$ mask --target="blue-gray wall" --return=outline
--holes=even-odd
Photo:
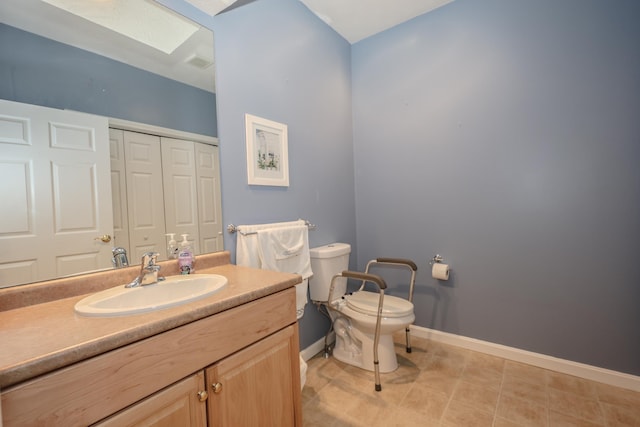
[[[318,228],[310,233],[310,245],[316,246],[342,240],[355,246],[355,215],[351,111],[350,45],[318,19],[298,0],[262,0],[216,16],[214,20],[217,72],[219,134],[221,142],[223,216],[225,223],[245,224],[292,220],[303,218],[315,223]],[[288,142],[290,187],[248,186],[247,179],[245,136],[245,117],[247,113],[288,125]],[[326,333],[328,322],[309,304],[301,321],[301,345],[304,349]],[[225,248],[235,253],[235,235],[225,234]]]
[[[449,5],[352,46],[354,141],[358,266],[377,255],[401,256],[414,259],[419,265],[416,311],[417,325],[633,374],[640,374],[640,55],[640,4],[635,0],[620,0],[613,3],[602,0],[457,0]],[[439,252],[453,268],[452,280],[440,284],[430,277],[428,259]]]
[[[55,108],[75,110],[109,117],[122,119],[211,136],[217,136],[216,106],[215,94],[156,75],[104,57],[22,31],[0,23],[0,98],[8,100]]]

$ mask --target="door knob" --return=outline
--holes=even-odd
[[[109,243],[111,240],[111,235],[107,234],[105,234],[99,237],[94,238],[94,240],[100,240],[105,243]]]
[[[202,402],[206,401],[208,397],[208,393],[205,391],[200,391],[197,393],[199,401]]]
[[[212,384],[212,391],[217,394],[221,392],[222,390],[222,384],[218,382]]]

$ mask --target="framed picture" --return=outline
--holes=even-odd
[[[246,128],[247,167],[248,185],[282,186],[289,187],[288,161],[288,146],[287,125],[254,116],[249,114],[245,114]]]

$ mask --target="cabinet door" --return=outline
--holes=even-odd
[[[205,405],[206,393],[204,389],[204,372],[200,372],[179,382],[104,420],[95,424],[94,427],[147,427],[206,426],[206,409]]]
[[[292,325],[276,333],[217,363],[206,370],[206,377],[209,394],[208,405],[209,426],[243,427],[272,426],[284,427],[301,425],[299,368],[297,326]]]

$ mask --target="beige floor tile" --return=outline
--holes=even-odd
[[[604,427],[605,424],[596,423],[568,415],[550,411],[549,418],[549,426],[552,427]]]
[[[525,378],[505,373],[502,385],[501,392],[519,398],[528,399],[545,406],[548,404],[548,394],[546,385],[535,382],[530,382]]]
[[[640,393],[586,380],[576,377],[419,338],[412,338],[413,353],[405,353],[404,332],[394,335],[399,368],[394,372],[381,374],[382,391],[378,392],[374,389],[375,373],[340,362],[333,358],[325,359],[318,355],[308,362],[307,381],[302,393],[304,427],[404,427],[411,426],[462,427],[484,426],[499,427],[640,427]]]
[[[466,361],[467,357],[473,352],[462,348],[446,344],[433,341],[429,341],[425,347],[427,354],[434,356],[445,357],[451,360],[457,360],[462,362]]]
[[[597,398],[597,395],[595,383],[590,381],[573,376],[556,372],[550,371],[548,373],[548,386],[552,389],[554,389],[575,394],[581,396],[589,398]]]
[[[462,375],[462,379],[489,387],[499,389],[502,381],[505,361],[504,359],[489,355],[473,352],[468,355]]]
[[[358,403],[354,397],[357,396],[364,390],[353,385],[353,382],[346,381],[343,379],[336,379],[321,389],[317,395],[318,403],[331,407],[348,411]]]
[[[464,369],[465,362],[465,358],[450,358],[446,356],[438,356],[434,355],[428,359],[426,366],[421,370],[424,372],[435,372],[454,377],[460,377]]]
[[[333,426],[345,417],[342,409],[327,405],[318,400],[314,402],[311,402],[303,408],[303,423],[304,427],[314,427],[319,426],[326,427]]]
[[[345,411],[345,413],[349,420],[354,420],[363,425],[369,426],[384,414],[395,409],[396,405],[389,404],[387,400],[378,393],[376,396],[366,396],[354,397],[355,405],[349,405],[349,409]]]
[[[604,419],[600,404],[596,399],[583,397],[572,393],[560,391],[555,389],[549,389],[549,407],[552,411],[568,415],[596,423],[603,423]]]
[[[523,427],[523,425],[500,417],[495,417],[493,427]]]
[[[324,359],[323,357],[317,356],[308,361],[307,376],[305,387],[308,386],[313,387],[318,390],[327,384],[343,372],[345,365],[333,358]]]
[[[524,427],[529,426],[541,427],[548,425],[548,411],[547,407],[530,400],[517,398],[507,394],[501,394],[495,416]]]
[[[426,422],[434,423],[440,420],[450,398],[444,394],[430,390],[426,390],[416,385],[414,385],[397,407],[408,410],[409,410],[420,414]]]
[[[498,400],[499,390],[497,389],[488,388],[478,384],[468,382],[463,379],[458,384],[451,399],[451,402],[461,404],[492,414],[495,412]]]
[[[385,412],[373,423],[369,427],[399,427],[418,426],[423,427],[438,426],[440,421],[435,421],[426,417],[419,412],[404,408],[398,408]]]
[[[461,375],[462,380],[475,383],[489,389],[498,390],[500,389],[503,378],[503,372],[476,366],[472,366],[466,365]]]
[[[475,352],[471,352],[467,357],[466,368],[476,368],[480,369],[489,370],[502,374],[505,364],[505,360],[502,358],[486,354],[479,353]]]
[[[493,423],[494,413],[493,411],[488,412],[475,407],[469,406],[461,402],[451,401],[444,412],[440,425],[442,427],[492,427]]]
[[[600,403],[604,413],[604,417],[608,426],[623,427],[628,427],[632,426],[636,427],[640,426],[640,407],[619,406],[605,403]]]
[[[414,384],[412,383],[407,384],[399,383],[400,384],[385,382],[383,381],[381,385],[382,390],[378,392],[373,390],[369,393],[375,394],[379,399],[383,399],[387,402],[393,405],[399,405],[400,403],[412,389]]]
[[[508,360],[505,362],[504,371],[505,377],[516,377],[524,381],[546,387],[548,381],[547,376],[548,371],[546,369]]]
[[[620,388],[600,383],[596,383],[596,389],[599,401],[621,406],[627,406],[631,408],[640,408],[640,392]]]
[[[442,393],[448,396],[451,396],[456,386],[460,380],[457,376],[453,376],[437,371],[424,371],[417,377],[416,382],[422,386]]]

